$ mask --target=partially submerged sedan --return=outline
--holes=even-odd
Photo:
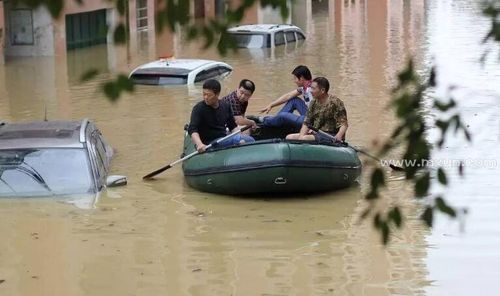
[[[85,119],[81,121],[53,121],[1,124],[0,129],[0,196],[14,197],[19,196],[25,197],[42,196],[89,194],[96,194],[106,187],[125,185],[128,180],[123,176],[109,176],[111,159],[113,155],[113,150],[105,141],[99,129],[89,121],[90,120]]]
[[[136,84],[155,85],[181,85],[192,84],[198,82],[202,82],[208,79],[225,77],[230,74],[233,70],[231,66],[223,62],[209,60],[195,59],[159,59],[159,60],[142,65],[133,70],[128,77]]]

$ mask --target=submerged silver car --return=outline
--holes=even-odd
[[[99,129],[89,120],[85,119],[81,121],[52,121],[17,123],[2,123],[0,127],[0,196],[12,197],[17,196],[27,197],[82,194],[97,193],[107,186],[115,186],[124,185],[128,182],[125,176],[108,176],[113,150],[105,141]]]
[[[228,29],[227,32],[235,40],[237,48],[270,48],[282,45],[298,42],[306,39],[304,32],[299,27],[289,24],[251,24],[249,25],[241,25]]]

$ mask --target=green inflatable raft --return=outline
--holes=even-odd
[[[193,156],[183,162],[183,172],[188,185],[198,190],[206,192],[226,194],[283,193],[306,193],[328,191],[347,187],[357,182],[361,172],[361,163],[354,149],[341,145],[327,145],[314,142],[290,141],[284,139],[284,135],[291,131],[261,128],[253,135],[257,142],[225,148],[217,149]],[[185,137],[183,155],[196,151],[190,137],[186,132]]]

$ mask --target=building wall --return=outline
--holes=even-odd
[[[35,9],[30,9],[24,6],[20,5],[12,8],[12,3],[8,2],[4,4],[5,28],[5,54],[13,56],[44,56],[53,55],[54,51],[53,21],[48,10],[44,7],[39,7]],[[15,44],[15,40],[23,40],[23,42],[29,42],[29,44]],[[14,28],[12,27],[13,19],[17,19],[17,24]],[[23,17],[16,17],[22,9]],[[31,13],[31,22],[29,15]]]
[[[114,8],[114,3],[116,3],[112,1],[98,0],[84,0],[81,6],[75,1],[64,1],[65,3],[65,8],[63,12],[63,15],[68,14],[72,14],[91,11],[102,9],[109,9]]]
[[[4,22],[0,22],[0,27],[5,24],[3,32],[3,40],[5,47],[5,56],[42,56],[61,55],[65,54],[66,48],[66,36],[65,15],[92,11],[102,9],[113,9],[113,2],[102,0],[84,0],[81,6],[74,1],[64,1],[65,6],[59,18],[54,20],[44,5],[32,10],[32,20],[33,44],[15,45],[13,41],[15,33],[10,27],[11,19],[14,13],[12,9],[27,9],[29,8],[19,5],[13,8],[11,3],[0,2],[4,7],[0,10],[4,15]],[[0,56],[4,56],[0,50]],[[2,39],[0,35],[0,43]]]
[[[258,23],[279,24],[285,23],[286,24],[291,23],[291,13],[289,13],[289,16],[285,19],[283,20],[279,9],[274,9],[270,6],[266,6],[265,8],[261,8],[259,3],[258,16]],[[289,8],[293,6],[290,0],[287,0],[287,4]]]
[[[4,45],[5,35],[5,31],[4,10],[4,2],[2,1],[0,1],[0,65],[4,63]]]
[[[109,1],[101,0],[84,0],[81,6],[75,1],[64,1],[65,5],[64,10],[63,10],[58,20],[54,20],[54,45],[55,49],[53,54],[58,55],[65,55],[66,51],[66,29],[65,16],[69,14],[74,14],[104,9],[110,10],[114,10],[113,2]],[[109,18],[107,21],[111,31],[115,24],[115,20],[114,19],[110,22]],[[109,16],[109,10],[108,13]]]

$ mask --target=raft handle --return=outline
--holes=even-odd
[[[282,177],[279,177],[275,179],[274,183],[278,185],[283,185],[287,183],[287,182],[286,178]]]

